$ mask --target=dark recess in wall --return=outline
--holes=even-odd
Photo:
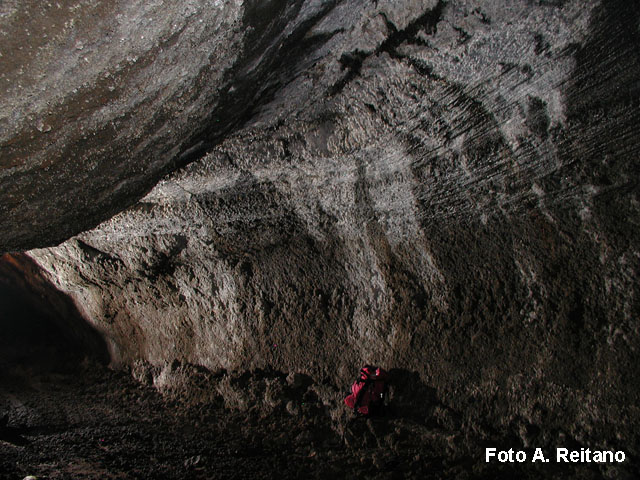
[[[0,259],[0,364],[10,365],[23,364],[48,368],[64,368],[67,363],[76,363],[87,356],[104,364],[108,363],[110,358],[106,344],[100,335],[82,316],[71,299],[44,279],[35,263],[23,254],[5,254]]]

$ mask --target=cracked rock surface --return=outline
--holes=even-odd
[[[144,165],[143,156],[162,173],[182,150],[185,163],[205,150],[209,153],[163,179],[139,202],[105,222],[53,248],[31,250],[28,254],[56,287],[73,298],[78,309],[106,339],[113,363],[170,372],[175,362],[231,371],[265,368],[302,373],[340,385],[347,385],[360,363],[371,362],[414,372],[470,424],[486,423],[513,430],[524,446],[563,441],[625,450],[637,456],[639,328],[640,204],[638,198],[640,11],[633,2],[557,1],[520,2],[468,1],[267,2],[263,12],[252,2],[215,7],[244,22],[225,28],[219,15],[209,22],[231,47],[214,61],[230,67],[223,94],[204,94],[215,82],[190,87],[209,102],[189,113],[180,130],[161,141],[148,132],[139,137],[150,145],[133,165]],[[116,200],[109,212],[132,201],[105,187]],[[88,177],[80,185],[89,196],[96,197]],[[146,166],[141,184],[150,186],[152,176]],[[32,235],[38,227],[5,233]],[[68,210],[73,226],[83,216]],[[133,115],[130,128],[143,128]],[[184,118],[169,112],[173,123]],[[156,377],[171,384],[169,374]],[[129,144],[117,141],[106,149]]]

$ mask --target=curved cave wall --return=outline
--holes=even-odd
[[[171,117],[185,129],[158,143],[146,132],[139,138],[176,149],[164,157],[151,147],[139,150],[145,162],[176,161],[182,146],[193,148],[186,161],[208,150],[207,154],[163,179],[140,201],[102,224],[54,247],[28,252],[54,286],[69,295],[82,315],[106,337],[114,364],[148,364],[160,368],[177,360],[214,369],[246,370],[266,367],[285,372],[301,372],[344,386],[363,361],[413,371],[443,399],[473,421],[504,425],[522,422],[583,442],[637,449],[638,402],[639,222],[638,180],[640,59],[639,8],[634,2],[557,1],[511,2],[272,2],[249,17],[265,20],[252,30],[229,26],[223,37],[247,39],[222,101],[233,113],[218,115],[209,85],[192,91],[208,99],[202,106],[203,116]],[[128,202],[98,170],[94,176],[117,202],[95,205],[100,216]],[[5,245],[31,247],[42,230],[35,223]],[[134,155],[147,186],[158,175]],[[234,4],[244,19],[257,3]],[[82,215],[72,208],[67,211],[75,230]],[[53,242],[68,229],[41,237]],[[127,142],[113,141],[103,148],[119,148]],[[112,164],[113,175],[129,175],[123,170]],[[55,177],[43,175],[45,181],[65,185]],[[71,202],[74,189],[58,199]],[[54,205],[42,215],[59,213]],[[85,194],[95,196],[89,181]]]
[[[149,2],[141,0],[117,0],[109,2],[87,2],[80,0],[61,0],[56,3],[11,1],[3,3],[0,21],[2,48],[0,67],[0,253],[52,245],[94,226],[137,201],[165,174],[199,156],[229,132],[245,123],[254,108],[316,57],[316,37],[308,31],[335,2],[267,1],[188,1]]]

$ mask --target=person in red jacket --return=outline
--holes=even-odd
[[[379,367],[366,365],[361,369],[359,377],[353,384],[351,388],[351,394],[345,398],[345,403],[358,414],[365,416],[379,415],[383,413],[386,390],[386,383],[388,379],[388,375],[386,371]]]

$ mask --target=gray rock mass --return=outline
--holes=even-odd
[[[640,137],[640,5],[631,1],[544,0],[515,2],[487,0],[377,0],[96,2],[69,0],[57,6],[38,2],[4,2],[0,26],[3,32],[0,197],[0,244],[5,251],[34,249],[27,253],[107,341],[114,365],[144,365],[162,372],[157,378],[170,383],[175,362],[231,371],[271,368],[281,372],[300,372],[344,388],[364,361],[414,372],[469,423],[514,427],[526,445],[533,430],[553,446],[565,439],[639,454],[640,302],[640,200],[638,196]]]

